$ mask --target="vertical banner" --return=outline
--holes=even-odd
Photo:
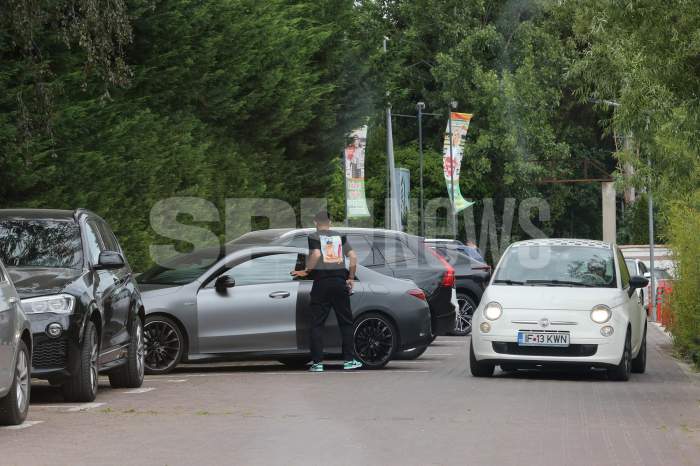
[[[370,215],[365,196],[365,153],[367,130],[367,126],[364,126],[351,132],[350,138],[353,140],[345,147],[346,204],[347,218],[356,218],[369,217]]]
[[[455,212],[459,212],[464,209],[474,204],[474,202],[469,202],[463,198],[460,190],[459,183],[460,170],[467,133],[472,114],[450,112],[452,138],[451,142],[452,150],[452,157],[450,153],[450,122],[448,122],[444,140],[443,159],[443,168],[449,198],[454,193],[454,197],[453,201]],[[452,183],[454,180],[454,191],[452,189]]]
[[[404,226],[408,225],[408,218],[410,207],[410,170],[406,168],[398,168],[396,174],[396,183],[398,187],[399,195],[399,211],[402,225]]]

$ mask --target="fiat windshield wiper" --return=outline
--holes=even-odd
[[[497,284],[517,285],[525,285],[526,283],[522,281],[511,280],[505,279],[497,279],[492,283]]]
[[[555,280],[527,280],[526,284],[537,285],[562,286],[567,286],[590,287],[596,287],[596,285],[573,281],[558,280],[554,279]]]

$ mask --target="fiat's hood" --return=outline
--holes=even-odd
[[[83,271],[77,269],[55,268],[24,267],[16,268],[10,267],[8,272],[21,298],[28,298],[59,293],[69,284],[82,275]]]
[[[485,304],[492,301],[497,301],[505,309],[561,310],[591,310],[595,305],[604,304],[612,308],[623,304],[625,294],[622,290],[614,288],[571,287],[549,286],[520,286],[495,284],[488,287],[483,296],[481,302]]]

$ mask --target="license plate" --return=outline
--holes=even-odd
[[[518,339],[517,341],[519,346],[541,346],[564,347],[569,346],[569,342],[570,336],[568,332],[548,332],[526,331],[518,332]]]

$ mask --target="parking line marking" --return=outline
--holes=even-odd
[[[77,412],[96,408],[105,405],[105,403],[94,402],[90,403],[87,403],[75,405],[75,404],[49,405],[31,405],[37,408],[59,409],[67,412]]]
[[[434,353],[428,352],[424,354],[427,356],[454,356],[454,353]]]
[[[187,379],[168,379],[170,380],[165,380],[166,382],[173,383],[181,383],[186,382],[189,380]]]
[[[36,421],[26,421],[22,424],[13,426],[6,426],[0,427],[0,429],[11,430],[19,430],[24,429],[40,424],[44,422],[43,420],[38,420]]]
[[[156,390],[156,388],[152,387],[144,387],[142,388],[138,388],[130,390],[125,391],[122,393],[127,394],[140,394],[150,392]]]

